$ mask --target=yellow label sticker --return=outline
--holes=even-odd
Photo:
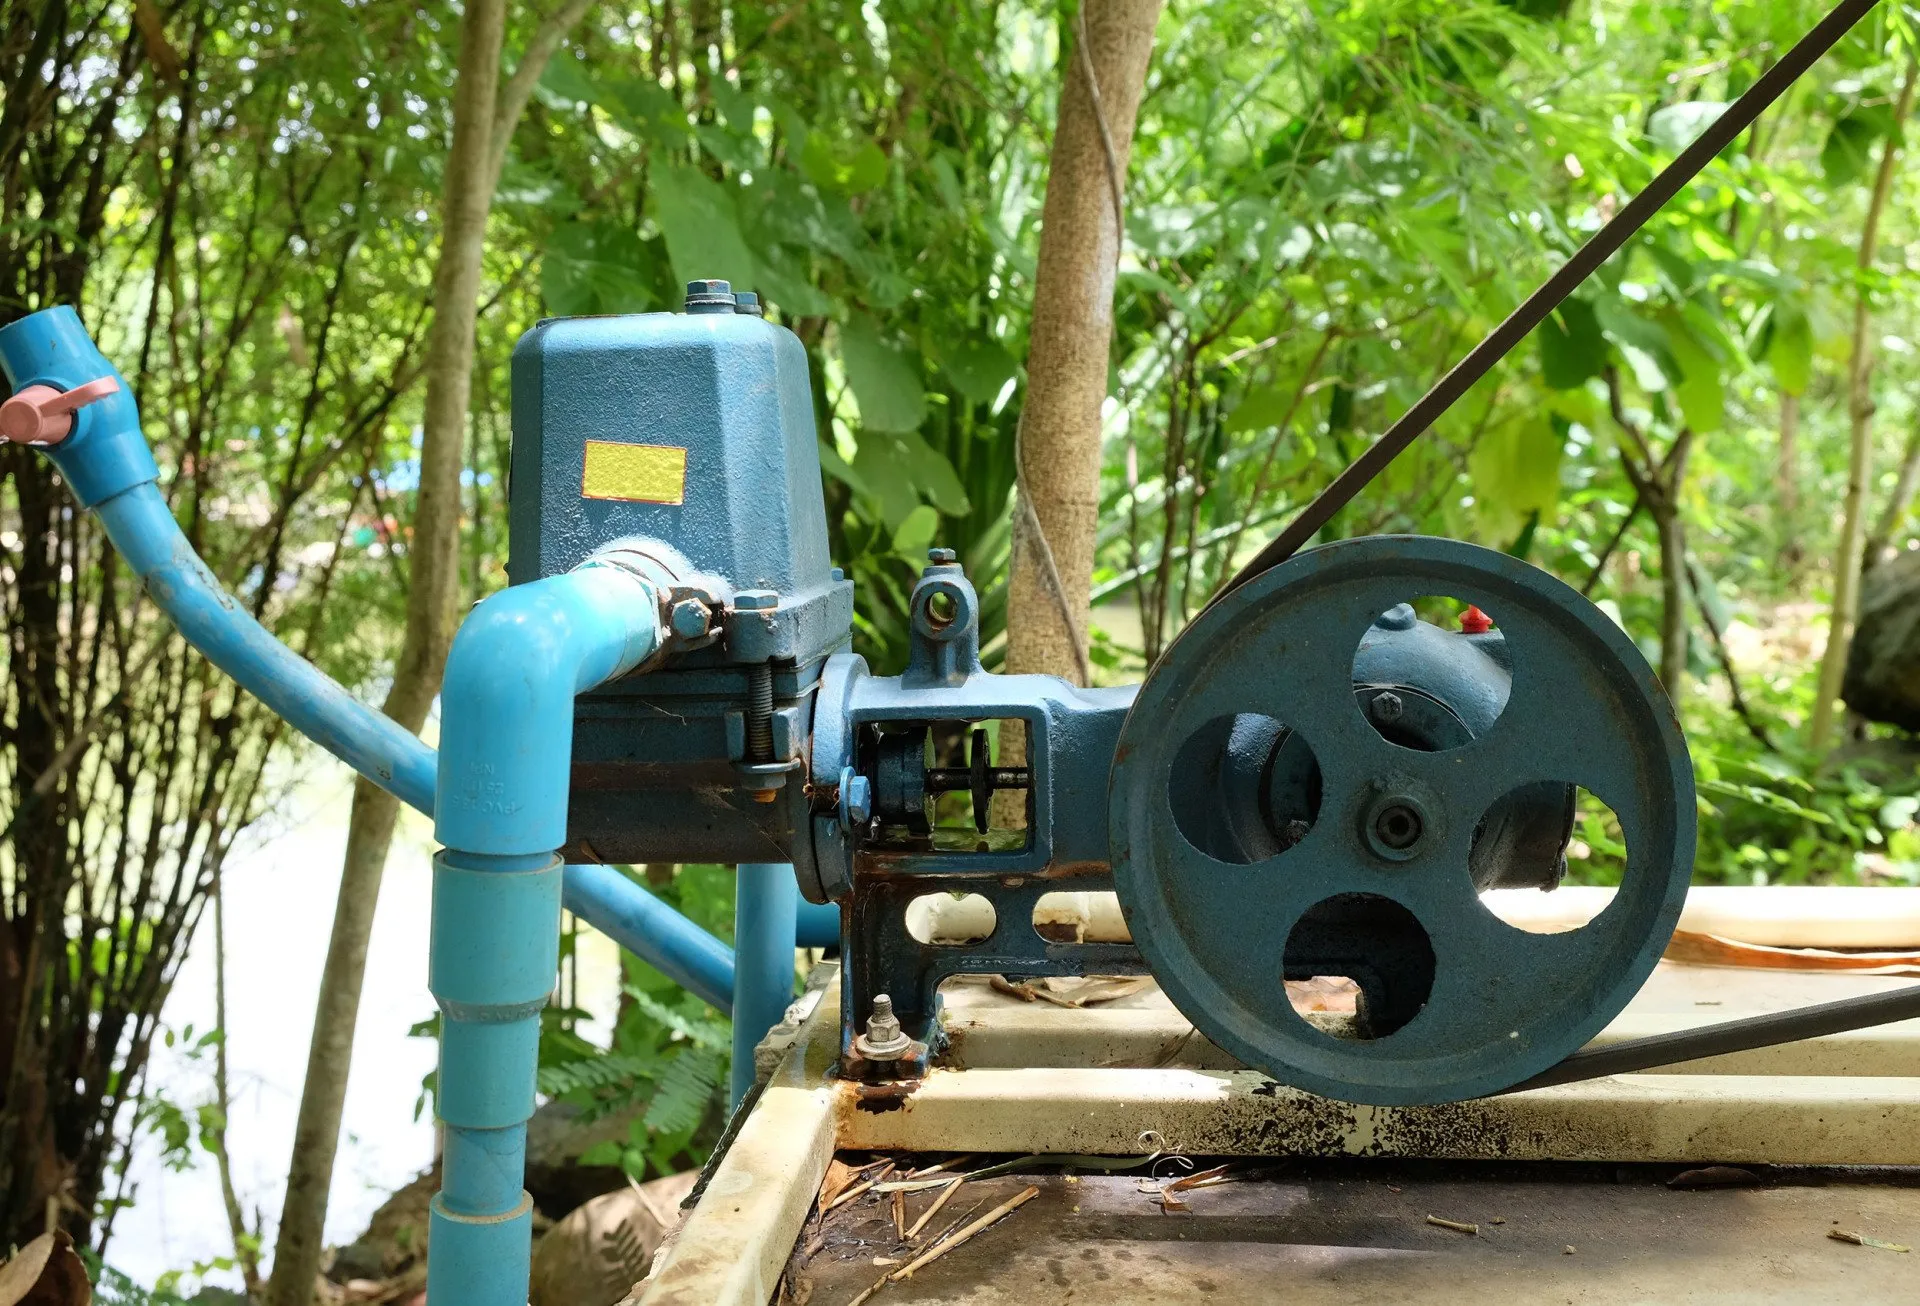
[[[675,505],[683,504],[687,453],[685,448],[590,440],[585,443],[582,492],[584,498]]]

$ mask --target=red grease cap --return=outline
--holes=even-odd
[[[1476,606],[1469,604],[1459,616],[1460,631],[1465,634],[1474,635],[1486,633],[1494,626],[1491,618]]]

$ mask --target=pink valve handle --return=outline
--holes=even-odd
[[[60,443],[72,433],[73,413],[80,408],[118,392],[121,387],[116,379],[108,375],[63,392],[45,385],[30,385],[0,404],[0,436],[17,443],[50,445]]]

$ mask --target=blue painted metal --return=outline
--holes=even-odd
[[[562,898],[560,846],[565,840],[574,696],[632,670],[658,649],[662,636],[659,594],[651,582],[617,562],[594,556],[566,574],[511,588],[478,604],[455,638],[445,674],[436,835],[446,846],[436,859],[431,987],[442,1010],[440,1115],[444,1123],[443,1188],[431,1208],[431,1245],[462,1247],[471,1263],[456,1263],[438,1253],[429,1260],[430,1306],[525,1306],[530,1272],[529,1201],[521,1190],[526,1122],[533,1110],[540,1014],[555,979]]]
[[[889,1064],[862,1065],[853,1054],[853,1034],[862,1028],[875,995],[886,992],[907,1035],[938,1053],[937,985],[953,974],[1053,975],[1145,972],[1145,963],[1135,946],[1043,938],[1032,925],[1033,908],[1046,892],[1112,889],[1107,863],[1107,777],[1116,737],[1133,697],[1133,689],[1082,689],[1048,675],[991,675],[978,659],[978,597],[961,568],[945,553],[925,569],[910,599],[913,644],[907,670],[899,677],[872,677],[862,658],[848,654],[829,658],[819,694],[810,764],[820,798],[813,820],[815,882],[801,875],[803,893],[841,902],[843,918],[843,1059],[855,1074],[902,1076],[925,1069],[924,1054]],[[957,729],[995,720],[1024,726],[1029,777],[1026,829],[982,838],[971,828],[915,830],[898,818],[901,806],[926,797],[908,778],[880,774],[881,739],[905,736],[890,766],[912,766],[923,734],[935,723]],[[993,903],[997,922],[990,938],[964,947],[920,942],[906,928],[906,908],[916,896],[944,891],[982,893]],[[864,773],[874,782],[871,819],[851,822],[843,817],[838,792],[817,777]]]
[[[1497,1091],[1552,1065],[1594,1036],[1626,1003],[1656,963],[1683,904],[1692,861],[1694,794],[1687,752],[1668,701],[1630,639],[1593,606],[1561,582],[1509,556],[1450,540],[1375,536],[1304,552],[1238,589],[1194,622],[1149,677],[1118,740],[1110,805],[1113,872],[1130,925],[1163,990],[1218,1045],[1286,1082],[1344,1100],[1384,1104],[1446,1102]],[[1625,879],[1610,911],[1577,932],[1536,936],[1503,924],[1479,903],[1474,848],[1516,792],[1559,792],[1578,784],[1614,808],[1629,848]],[[1194,781],[1178,761],[1186,739],[1220,718],[1252,713],[1282,722],[1312,750],[1321,784],[1312,826],[1286,849],[1244,864],[1205,853],[1182,834],[1172,797]],[[1369,685],[1355,686],[1355,647],[1371,677],[1422,675],[1460,696],[1461,743],[1437,752],[1393,742],[1362,713]],[[1376,615],[1423,594],[1452,594],[1492,613],[1505,637],[1498,652],[1423,633],[1394,671]],[[1335,1039],[1296,1016],[1278,981],[1282,975],[1349,974],[1399,1025],[1371,1039]],[[1417,808],[1424,826],[1409,848],[1381,847],[1379,817],[1395,803]],[[1498,667],[1474,666],[1483,651]]]
[[[515,349],[512,364],[513,445],[509,575],[515,583],[561,573],[620,540],[638,540],[692,584],[705,577],[722,583],[725,598],[740,590],[773,590],[779,603],[770,619],[729,635],[733,644],[748,643],[726,661],[755,662],[775,655],[801,662],[844,643],[852,614],[852,585],[832,569],[805,349],[791,332],[748,314],[658,314],[547,320],[527,333]],[[584,452],[589,441],[679,449],[685,453],[685,488],[679,503],[587,498],[581,493]]]
[[[735,966],[734,951],[644,888],[609,866],[571,863],[565,869],[564,906],[722,1012],[731,1014],[734,1002]]]
[[[811,860],[805,785],[797,784],[821,661],[850,638],[852,585],[831,565],[806,352],[793,333],[750,315],[725,311],[730,288],[700,282],[690,300],[701,312],[548,321],[527,334],[514,352],[509,574],[516,583],[561,572],[592,552],[617,547],[659,584],[674,612],[675,645],[653,674],[588,695],[578,704],[568,859],[576,861],[706,861],[730,864]],[[658,460],[684,456],[683,492],[648,492],[655,501],[588,496],[583,473],[587,450],[650,447]]]
[[[772,1027],[779,1024],[794,996],[797,887],[791,864],[739,864],[736,877],[735,976],[732,1038],[731,1099],[736,1105],[751,1087],[755,1079],[754,1048]]]

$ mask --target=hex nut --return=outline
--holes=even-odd
[[[672,606],[669,621],[672,632],[681,639],[692,640],[701,638],[710,632],[710,614],[705,604],[698,599],[686,597]]]
[[[865,1032],[856,1038],[856,1051],[868,1061],[890,1061],[902,1059],[914,1042],[905,1033],[893,1011],[890,996],[883,993],[875,996]]]
[[[855,826],[864,825],[872,818],[872,787],[870,778],[848,769],[843,772],[841,784],[841,802],[845,823]]]

